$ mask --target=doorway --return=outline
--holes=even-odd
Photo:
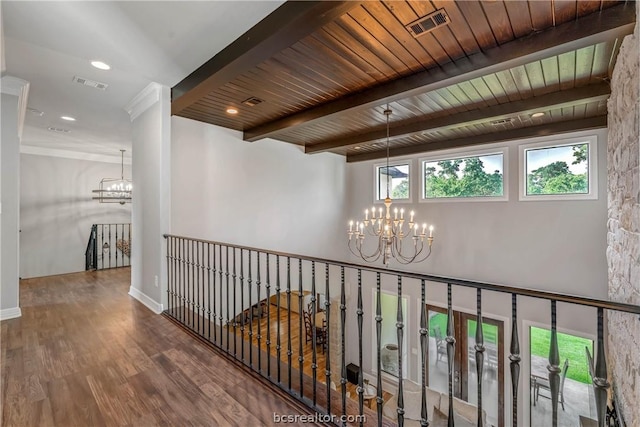
[[[482,396],[483,408],[487,414],[487,424],[504,427],[504,326],[502,321],[483,317],[482,329],[484,337],[485,353],[482,378]],[[454,360],[453,379],[453,393],[455,397],[477,406],[477,374],[475,362],[475,336],[477,325],[476,316],[464,312],[454,311],[454,334],[456,348]],[[446,334],[447,316],[446,309],[439,307],[427,305],[428,314],[430,343],[429,352],[429,365],[427,380],[430,388],[442,393],[448,394],[448,371]]]

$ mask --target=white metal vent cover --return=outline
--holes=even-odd
[[[426,34],[441,26],[446,25],[450,22],[450,18],[444,9],[442,8],[416,20],[405,26],[410,33],[416,38]]]
[[[77,76],[74,76],[72,80],[72,81],[80,84],[98,89],[105,91],[108,86],[108,84],[88,79]]]

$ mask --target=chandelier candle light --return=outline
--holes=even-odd
[[[121,178],[103,178],[100,182],[99,189],[91,191],[95,194],[92,199],[97,200],[101,203],[118,203],[122,205],[131,202],[132,192],[132,181],[124,178],[124,154],[125,150],[121,150]]]
[[[382,256],[383,265],[388,266],[390,259],[393,258],[401,264],[407,264],[424,261],[430,256],[433,239],[433,225],[428,226],[424,222],[421,227],[416,220],[414,211],[410,211],[408,223],[405,219],[405,209],[394,208],[392,218],[390,191],[391,179],[387,178],[387,193],[384,202],[385,210],[381,207],[376,211],[375,207],[365,210],[364,220],[355,222],[350,220],[348,233],[349,241],[349,248],[352,253],[367,262],[375,262]],[[363,253],[363,245],[366,235],[372,236],[377,239],[377,248],[369,254]],[[387,127],[387,157],[386,174],[390,178],[389,157],[389,117],[392,112],[388,107],[384,111]],[[407,243],[403,248],[403,241],[407,237]]]

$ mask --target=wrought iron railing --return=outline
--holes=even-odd
[[[93,224],[91,230],[89,239],[85,255],[85,270],[99,270],[113,268],[127,267],[131,265],[130,255],[131,247],[131,223],[113,223],[111,224]]]
[[[420,321],[417,329],[420,349],[421,425],[428,426],[427,376],[429,336],[427,305],[427,291],[430,286],[446,286],[447,317],[445,342],[446,346],[448,393],[448,426],[454,426],[454,357],[456,353],[452,292],[453,287],[475,289],[477,325],[482,325],[483,313],[482,304],[485,293],[510,294],[511,333],[509,351],[511,390],[511,421],[513,426],[524,425],[518,418],[521,348],[518,307],[524,302],[533,299],[549,301],[551,315],[549,321],[551,333],[548,370],[553,415],[548,425],[558,426],[558,399],[561,368],[557,332],[557,303],[595,308],[597,333],[594,386],[599,427],[605,425],[607,390],[609,386],[605,352],[604,311],[615,311],[640,315],[640,306],[534,290],[407,272],[285,253],[173,235],[165,235],[167,242],[167,315],[231,358],[242,364],[336,424],[343,425],[354,420],[361,425],[404,425],[403,352],[398,350],[397,400],[397,422],[383,416],[384,399],[381,360],[382,323],[381,284],[393,280],[398,301],[395,322],[398,348],[402,350],[406,321],[402,303],[403,285],[415,285],[420,287]],[[371,362],[376,364],[375,412],[365,406],[366,382],[363,375],[364,342],[370,342],[363,332],[363,322],[371,322],[377,350]],[[486,350],[482,327],[476,327],[474,356],[477,378],[477,426],[483,426],[483,374]],[[318,310],[323,308],[326,324],[340,335],[332,339],[314,322],[311,326],[311,344],[303,343],[303,302],[305,291],[309,292],[309,316],[315,322]],[[347,351],[357,345],[358,374],[355,389],[358,401],[347,398]],[[363,286],[374,288],[375,314],[366,316],[363,304]],[[357,343],[347,343],[347,315],[354,317],[357,330]],[[324,307],[318,307],[317,292],[324,292]],[[355,305],[348,302],[350,290],[356,291]],[[316,339],[324,333],[325,341]]]

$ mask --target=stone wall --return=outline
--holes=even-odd
[[[608,221],[607,254],[610,300],[640,305],[640,106],[639,29],[637,23],[634,34],[626,37],[622,45],[612,77],[612,93],[608,103],[608,145],[607,149],[608,187]],[[640,400],[640,319],[636,316],[614,313],[608,313],[608,360],[614,397],[619,411],[627,426],[640,426],[640,412],[637,407]],[[640,1],[636,6],[637,16],[640,15]]]

